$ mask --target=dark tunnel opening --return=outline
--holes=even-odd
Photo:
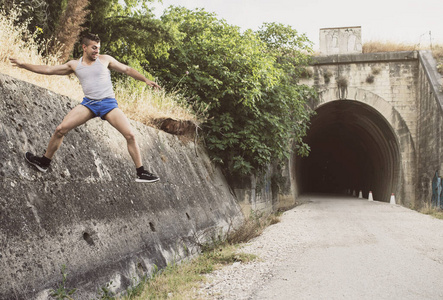
[[[371,190],[375,200],[384,201],[389,201],[390,196],[395,190],[398,183],[399,172],[400,154],[397,140],[391,127],[384,117],[372,107],[361,102],[350,100],[340,100],[330,102],[319,107],[316,111],[317,115],[312,118],[309,132],[305,140],[311,148],[311,153],[307,158],[296,157],[296,175],[299,194],[311,193],[348,194],[353,191],[357,193],[361,190],[366,198]]]

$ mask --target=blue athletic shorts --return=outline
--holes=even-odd
[[[84,97],[82,103],[80,103],[89,109],[94,113],[96,117],[101,117],[104,121],[105,119],[105,115],[115,108],[119,108],[117,102],[115,98],[107,98],[100,100],[94,100]]]

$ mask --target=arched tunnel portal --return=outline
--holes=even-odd
[[[400,165],[401,160],[398,141],[392,128],[388,122],[376,109],[362,102],[351,100],[337,100],[319,106],[316,110],[316,115],[312,118],[309,132],[305,140],[311,148],[310,156],[304,158],[296,157],[296,178],[299,193],[337,193],[344,194],[354,190],[358,193],[361,189],[365,198],[371,190],[375,200],[389,201],[391,193],[395,191],[398,184]]]

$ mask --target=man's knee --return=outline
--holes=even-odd
[[[128,143],[134,143],[136,139],[135,136],[135,134],[131,131],[125,134],[124,135],[124,136]]]
[[[55,134],[59,137],[63,137],[69,132],[69,128],[68,130],[67,128],[63,126],[63,123],[61,124],[56,127]]]

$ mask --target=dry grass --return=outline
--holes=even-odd
[[[430,203],[425,203],[421,209],[420,208],[419,212],[425,214],[430,215],[435,218],[439,219],[443,219],[443,210],[435,207],[432,207]]]
[[[157,126],[156,120],[163,118],[172,118],[178,120],[189,120],[193,122],[197,125],[204,120],[205,113],[204,109],[193,109],[187,103],[185,98],[179,92],[168,92],[164,90],[153,90],[140,82],[133,84],[128,84],[127,80],[134,80],[129,78],[125,81],[120,81],[115,84],[114,88],[116,97],[119,101],[119,106],[131,119],[136,120],[150,126]]]
[[[27,30],[27,22],[16,25],[13,22],[18,19],[20,12],[16,10],[7,15],[2,11],[0,11],[0,45],[0,72],[30,83],[43,87],[52,91],[69,97],[80,102],[84,96],[78,80],[75,75],[65,76],[48,76],[36,74],[19,68],[13,67],[9,61],[9,57],[13,57],[32,64],[45,64],[52,65],[59,64],[61,52],[56,50],[54,54],[50,54],[44,57],[43,53],[54,53],[54,51],[38,50],[46,47],[36,42],[36,37],[38,31],[31,33]],[[200,111],[200,115],[196,114],[179,93],[170,93],[163,91],[158,92],[146,87],[141,82],[133,83],[136,81],[130,78],[131,84],[125,81],[119,82],[114,86],[119,105],[129,118],[142,122],[147,125],[154,126],[153,120],[164,117],[180,120],[189,120],[197,124],[204,120],[204,112]],[[52,41],[47,41],[45,45],[50,45]]]
[[[365,53],[385,52],[402,51],[406,51],[423,50],[417,45],[401,43],[397,43],[386,41],[387,42],[375,41],[370,41],[365,43],[364,43],[362,47],[362,52]]]
[[[198,292],[203,283],[207,281],[205,275],[223,267],[224,266],[238,262],[246,263],[255,259],[256,255],[241,253],[237,253],[237,248],[234,246],[227,246],[222,248],[218,248],[204,253],[193,259],[185,261],[179,264],[172,263],[162,270],[132,289],[128,290],[127,294],[117,299],[124,300],[168,299],[180,300],[197,299],[206,299],[208,298]]]
[[[30,72],[23,69],[16,68],[11,65],[9,61],[9,57],[14,57],[32,64],[44,64],[53,65],[58,63],[59,52],[44,58],[42,54],[39,50],[39,45],[36,41],[36,36],[39,32],[31,33],[27,30],[27,23],[25,22],[15,26],[13,21],[18,18],[19,12],[13,10],[7,16],[0,10],[0,42],[2,46],[0,49],[0,72],[45,88],[57,93],[68,96],[79,101],[83,96],[81,87],[75,76],[45,76]]]
[[[362,52],[365,53],[387,52],[404,51],[429,50],[431,50],[433,55],[436,60],[437,64],[437,69],[440,74],[443,74],[443,45],[438,44],[430,46],[423,47],[423,46],[413,44],[397,43],[386,41],[387,42],[375,41],[370,41],[363,44],[362,48]]]
[[[227,234],[226,241],[229,244],[233,245],[243,243],[245,243],[262,234],[264,229],[269,226],[280,222],[279,214],[272,214],[265,216],[261,215],[257,216],[256,213],[251,213],[250,217],[237,229]]]

